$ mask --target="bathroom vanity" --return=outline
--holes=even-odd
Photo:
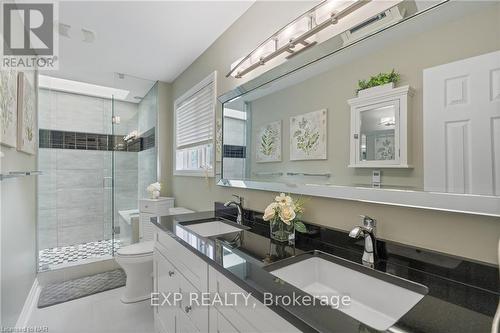
[[[154,310],[156,332],[380,332],[485,332],[490,329],[498,298],[498,272],[495,268],[458,258],[379,240],[378,246],[381,256],[374,269],[361,265],[362,242],[350,239],[346,233],[308,224],[309,234],[298,234],[294,243],[278,243],[269,239],[269,227],[258,212],[245,210],[242,225],[236,224],[236,209],[224,209],[218,203],[215,211],[153,218],[151,222],[155,225],[154,288],[157,293],[181,292],[184,298],[175,305],[156,306]],[[352,305],[334,310],[329,303],[295,307],[283,301],[283,296],[300,297],[336,293],[351,296]],[[249,294],[249,304],[198,306],[189,303],[187,293],[207,293],[211,294],[240,293]],[[269,307],[263,304],[270,293],[275,301]],[[211,228],[204,228],[203,224],[211,224]]]
[[[207,261],[215,258],[215,248],[208,239],[191,232],[180,225],[176,225],[172,231],[166,230],[161,225],[157,228],[155,237],[156,241],[154,255],[154,291],[162,293],[172,293],[179,292],[183,294],[183,298],[177,305],[155,306],[155,325],[157,332],[264,332],[299,332],[299,330],[268,308],[258,300],[250,295],[249,301],[253,307],[236,306],[232,307],[220,306],[214,306],[210,308],[206,306],[195,306],[189,302],[189,293],[216,293],[220,294],[239,293],[248,293],[245,289],[240,287],[211,265]],[[191,244],[196,243],[202,257],[193,254],[190,248],[186,248],[183,242]],[[233,268],[241,264],[241,260],[235,259]],[[204,224],[213,223],[207,219]],[[222,222],[230,228],[230,225]],[[203,215],[193,214],[199,216]]]

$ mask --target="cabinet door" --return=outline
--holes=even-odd
[[[215,316],[214,316],[216,321],[215,326],[216,324],[216,331],[213,333],[240,333],[242,332],[238,329],[229,321],[218,311],[214,309]]]
[[[156,292],[160,293],[159,302],[162,302],[165,296],[170,294],[179,292],[179,274],[174,267],[161,253],[158,249],[155,249],[154,258],[154,265],[155,279],[154,284]],[[176,316],[179,305],[173,304],[173,295],[169,298],[170,304],[167,302],[154,307],[155,322],[160,322],[155,324],[156,327],[160,327],[168,333],[175,333],[175,326]]]
[[[179,313],[177,323],[177,333],[195,333],[200,332],[207,333],[209,329],[201,331],[194,323],[183,311],[179,311]]]
[[[182,277],[179,280],[180,286],[180,290],[183,296],[181,304],[180,311],[184,313],[200,331],[204,332],[208,332],[208,321],[209,316],[208,311],[208,306],[201,305],[201,300],[199,306],[195,301],[191,301],[190,298],[194,299],[195,295],[200,296],[200,293],[186,278]]]

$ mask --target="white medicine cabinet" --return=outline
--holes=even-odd
[[[350,162],[349,167],[358,168],[412,168],[409,159],[411,146],[409,140],[409,110],[410,100],[413,93],[411,87],[407,86],[393,88],[390,84],[358,92],[358,97],[348,100],[351,110]]]

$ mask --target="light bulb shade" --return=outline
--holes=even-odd
[[[316,24],[320,24],[327,20],[331,18],[332,14],[336,12],[339,12],[346,8],[350,5],[356,1],[353,0],[329,0],[315,10],[315,18]]]
[[[287,44],[292,40],[300,36],[306,32],[310,29],[310,22],[309,24],[310,18],[308,17],[304,17],[293,23],[283,30],[278,36],[278,48],[279,48]]]
[[[260,59],[267,56],[275,51],[275,44],[274,40],[269,40],[263,45],[258,48],[251,56],[251,64],[254,64],[260,62]]]

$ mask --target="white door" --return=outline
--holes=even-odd
[[[430,191],[492,195],[500,195],[500,51],[498,51],[423,70],[424,157],[424,190]]]

